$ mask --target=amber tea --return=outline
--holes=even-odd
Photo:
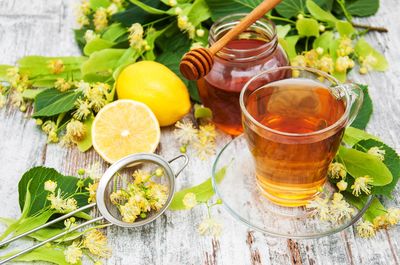
[[[277,204],[287,206],[299,206],[305,204],[316,195],[325,182],[328,167],[334,157],[342,138],[344,125],[331,133],[320,135],[316,133],[334,124],[344,115],[346,104],[343,99],[337,99],[328,88],[318,82],[311,79],[297,78],[290,78],[272,82],[250,93],[247,97],[245,107],[247,111],[256,122],[249,120],[244,117],[243,122],[249,147],[255,159],[257,183],[268,199]],[[258,122],[261,127],[254,126]]]

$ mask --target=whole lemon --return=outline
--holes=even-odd
[[[146,104],[154,113],[159,122],[160,126],[165,126],[173,124],[189,112],[191,106],[189,94],[185,85],[179,77],[168,68],[162,64],[152,61],[141,61],[130,65],[123,69],[117,78],[116,87],[117,95],[119,99],[132,99]]]

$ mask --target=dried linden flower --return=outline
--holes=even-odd
[[[175,138],[182,144],[186,144],[190,143],[196,139],[197,137],[198,131],[194,126],[192,122],[188,120],[183,120],[185,121],[178,121],[175,125],[176,129],[174,131]]]
[[[91,203],[96,202],[96,195],[99,183],[100,182],[96,182],[94,183],[90,183],[86,189],[87,191],[88,189],[89,193],[88,203]]]
[[[66,133],[65,137],[70,139],[74,142],[78,142],[82,140],[86,135],[86,129],[83,123],[78,120],[73,119],[67,124],[66,129]]]
[[[83,242],[84,247],[88,249],[94,255],[99,256],[97,257],[107,258],[111,256],[111,250],[108,246],[107,243],[107,239],[105,235],[103,233],[96,229],[90,231],[86,234],[85,235]]]
[[[372,147],[366,152],[369,154],[376,156],[379,160],[383,161],[385,157],[385,150],[381,149],[378,147]]]
[[[194,193],[190,192],[188,193],[186,193],[182,200],[182,201],[184,205],[187,209],[190,209],[196,206],[197,205],[197,201],[196,196]]]
[[[374,225],[371,222],[367,221],[361,221],[363,222],[359,222],[356,227],[357,233],[358,233],[360,237],[367,238],[369,238],[375,236],[375,232],[376,233]]]
[[[63,61],[60,59],[54,59],[56,60],[51,60],[48,62],[48,66],[52,73],[55,74],[59,74],[63,72],[65,68]]]
[[[73,113],[73,117],[78,120],[83,120],[85,119],[92,113],[89,102],[86,100],[78,99],[77,101],[76,99],[75,105],[77,108],[75,112]]]
[[[144,30],[141,24],[139,23],[135,23],[131,25],[132,26],[128,29],[129,33],[129,37],[128,37],[131,48],[132,47],[139,50],[140,49],[144,46],[144,42],[143,38],[144,34]]]
[[[196,35],[199,37],[203,37],[205,33],[206,32],[202,29],[197,29],[196,31]]]
[[[195,29],[194,25],[190,22],[189,21],[187,16],[183,15],[178,15],[177,23],[180,30],[188,33],[189,38],[192,39],[195,37]]]
[[[98,32],[104,29],[108,26],[108,13],[106,9],[102,7],[99,7],[94,14],[93,18],[93,22],[95,27],[95,30]]]
[[[362,190],[366,195],[370,194],[370,190],[371,186],[369,184],[373,182],[373,179],[369,176],[367,175],[363,177],[359,177],[355,179],[354,184],[350,187],[353,191],[352,190],[353,195],[357,196],[358,197],[361,193]]]
[[[309,202],[306,206],[306,208],[313,209],[315,210],[314,214],[318,215],[321,220],[326,221],[327,221],[331,219],[331,216],[329,206],[329,199],[327,198],[316,197],[315,199]]]
[[[334,193],[331,206],[330,207],[330,212],[333,220],[338,223],[342,222],[343,220],[351,218],[352,214],[354,213],[354,209],[350,206],[348,202],[347,202],[343,199],[343,195],[339,193]]]
[[[340,191],[343,191],[347,189],[348,185],[348,183],[342,179],[342,180],[336,183],[337,186]]]
[[[347,173],[347,172],[343,164],[342,163],[334,162],[329,165],[328,172],[328,176],[331,178],[335,179],[342,178],[342,179],[346,177]]]
[[[53,180],[49,180],[44,183],[44,188],[45,190],[50,192],[53,193],[54,193],[57,187],[57,182],[51,181]]]
[[[84,38],[86,42],[89,42],[97,38],[99,38],[99,35],[97,34],[92,30],[86,30],[85,35],[84,33]]]
[[[64,251],[65,260],[70,264],[76,264],[80,262],[83,255],[81,248],[77,242],[73,242],[72,245],[68,246]]]
[[[62,92],[64,92],[68,90],[72,87],[71,83],[70,83],[63,78],[57,78],[56,82],[54,84],[55,88]]]
[[[205,235],[217,237],[220,236],[222,229],[222,225],[212,218],[205,218],[200,224],[198,228],[198,233],[199,231],[200,235]]]
[[[389,225],[395,225],[399,223],[400,219],[400,209],[398,208],[389,208],[387,213],[386,215],[386,219]]]
[[[126,189],[120,189],[114,192],[110,196],[110,201],[116,206],[120,213],[124,222],[132,223],[139,217],[146,218],[148,212],[152,210],[160,210],[166,203],[168,196],[168,187],[164,185],[155,182],[150,178],[157,175],[140,170],[136,170],[133,175],[134,181],[127,185]]]

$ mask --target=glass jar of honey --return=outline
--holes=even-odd
[[[214,56],[214,64],[210,72],[203,78],[198,80],[197,84],[200,96],[204,105],[213,111],[213,120],[218,128],[232,135],[237,135],[242,132],[241,117],[241,113],[239,103],[239,96],[242,89],[247,81],[258,73],[268,69],[281,66],[285,66],[289,64],[286,54],[278,42],[275,26],[270,20],[264,19],[260,19],[242,33],[235,39],[230,42]],[[210,47],[214,43],[239,22],[247,14],[234,14],[222,18],[216,21],[212,26],[209,33],[209,43]]]

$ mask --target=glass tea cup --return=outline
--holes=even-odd
[[[340,84],[338,80],[326,73],[315,69],[300,67],[286,66],[272,69],[259,73],[247,82],[240,95],[240,102],[244,132],[248,146],[255,162],[257,184],[264,196],[274,203],[282,206],[293,207],[305,205],[319,194],[326,180],[327,170],[335,155],[341,142],[345,127],[354,120],[362,104],[363,96],[361,88],[354,84]]]

